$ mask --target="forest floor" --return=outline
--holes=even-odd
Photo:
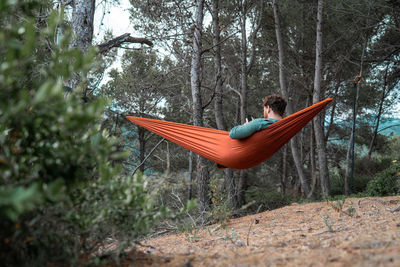
[[[400,212],[398,208],[400,204],[400,196],[386,197],[348,198],[342,207],[339,201],[299,204],[295,203],[289,206],[248,216],[230,220],[226,228],[211,225],[190,233],[169,234],[141,241],[146,245],[128,253],[128,259],[122,262],[122,266],[273,266],[400,266]]]

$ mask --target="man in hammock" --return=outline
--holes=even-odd
[[[276,94],[265,97],[264,102],[264,118],[251,119],[253,120],[249,121],[246,117],[246,123],[242,125],[237,126],[231,129],[229,136],[233,139],[242,139],[250,136],[254,133],[261,130],[266,129],[270,125],[276,122],[281,119],[282,119],[287,103],[285,99],[281,96]]]

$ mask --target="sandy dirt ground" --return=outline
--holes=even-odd
[[[400,266],[400,211],[395,210],[400,206],[400,196],[377,198],[347,198],[342,207],[338,201],[303,204],[295,203],[286,207],[249,216],[231,220],[225,228],[213,225],[196,230],[192,233],[169,234],[142,242],[149,247],[139,247],[139,252],[130,252],[128,259],[122,264],[126,266],[280,266]]]

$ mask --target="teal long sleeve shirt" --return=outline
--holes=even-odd
[[[245,124],[237,126],[236,126],[230,130],[229,136],[233,139],[242,139],[250,136],[254,133],[261,130],[265,129],[270,125],[278,121],[278,119],[257,118]]]

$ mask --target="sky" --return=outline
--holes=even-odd
[[[132,36],[137,37],[134,30],[130,20],[129,8],[131,7],[129,0],[119,0],[121,4],[117,5],[112,4],[105,7],[104,4],[100,4],[96,9],[94,21],[94,43],[102,43],[103,41],[104,34],[107,30],[111,30],[114,37],[116,37],[129,32]],[[117,69],[121,70],[121,62],[120,60],[125,49],[118,49],[117,52],[119,56],[117,58],[111,66],[107,69],[103,79],[100,84],[105,84],[109,79],[108,72],[112,69]]]
[[[112,30],[114,36],[118,36],[128,32],[133,34],[133,27],[129,19],[129,12],[128,10],[130,6],[129,0],[121,0],[119,5],[110,5],[106,7],[106,11],[103,4],[99,5],[95,13],[94,24],[94,36],[96,41],[101,41],[104,33],[107,30]],[[103,18],[104,10],[106,12]]]

